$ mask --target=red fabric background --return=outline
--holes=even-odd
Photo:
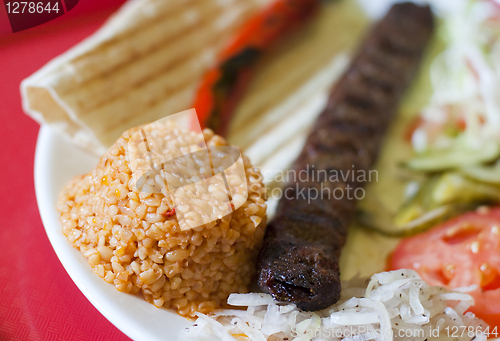
[[[71,47],[96,30],[110,13],[124,0],[80,0],[77,6],[66,14],[48,23],[17,33],[0,33],[0,235],[0,340],[127,340],[128,338],[107,321],[86,299],[69,278],[56,256],[45,233],[36,204],[33,179],[34,153],[39,126],[22,112],[19,90],[21,80],[34,72],[51,59]],[[5,27],[6,13],[2,3],[0,11],[0,27]]]

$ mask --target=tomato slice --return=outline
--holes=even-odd
[[[430,284],[456,288],[477,285],[477,289],[470,293],[474,297],[475,303],[469,310],[485,321],[492,327],[496,326],[500,328],[500,207],[495,208],[481,208],[474,212],[469,212],[448,221],[430,230],[418,235],[404,239],[398,244],[389,261],[389,269],[396,269],[406,268],[416,270],[423,279]]]

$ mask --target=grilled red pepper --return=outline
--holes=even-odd
[[[197,94],[194,106],[202,127],[209,127],[219,134],[225,135],[231,117],[238,103],[250,82],[253,68],[259,56],[281,38],[301,27],[318,12],[320,5],[320,0],[276,0],[276,1],[251,18],[245,23],[231,43],[222,51],[216,65],[206,73]]]

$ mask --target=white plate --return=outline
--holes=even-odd
[[[57,255],[67,272],[78,287],[94,306],[114,325],[133,340],[152,340],[177,341],[179,332],[184,328],[191,326],[191,322],[172,311],[165,309],[159,309],[144,301],[141,297],[124,294],[116,290],[114,286],[105,282],[93,272],[87,261],[77,249],[73,248],[62,233],[59,221],[59,215],[55,208],[55,204],[59,193],[67,182],[75,176],[91,171],[97,163],[98,159],[77,148],[47,126],[42,126],[39,133],[35,157],[35,190],[40,213],[47,235]],[[292,141],[284,140],[294,149],[284,148],[279,158],[274,158],[272,164],[260,164],[265,169],[284,169],[301,147],[300,135],[306,132],[291,130],[296,139]],[[307,105],[299,106],[297,110],[306,110],[311,119],[311,113],[315,110],[322,110],[317,104],[326,101],[327,90],[330,86],[323,86],[320,77],[315,81],[319,82],[313,92],[315,97],[304,92],[309,103],[314,109]],[[356,0],[371,18],[378,18],[388,6],[398,0]],[[334,62],[329,73],[329,82],[333,82],[337,75],[338,68]],[[253,159],[258,159],[250,148],[247,154]],[[283,108],[288,108],[284,102]]]
[[[35,157],[35,190],[40,213],[48,237],[59,259],[69,275],[81,291],[98,310],[114,325],[133,340],[152,340],[177,341],[179,332],[184,328],[192,325],[189,321],[170,310],[157,308],[140,297],[119,292],[114,286],[104,281],[94,273],[83,255],[69,243],[63,234],[59,220],[59,215],[55,208],[55,204],[59,193],[67,182],[74,176],[88,172],[97,164],[98,159],[73,146],[62,137],[46,126],[42,126],[39,133]]]

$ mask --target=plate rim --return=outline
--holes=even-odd
[[[163,308],[158,308],[137,296],[121,293],[112,285],[106,282],[94,273],[81,253],[69,243],[63,234],[53,196],[55,191],[59,193],[60,189],[55,189],[50,178],[51,164],[54,158],[54,145],[59,138],[62,142],[63,137],[46,125],[42,125],[39,131],[36,144],[34,163],[34,183],[36,199],[43,226],[54,252],[72,281],[94,307],[113,325],[131,339],[136,340],[167,340],[177,340],[179,332],[190,324],[188,320],[174,312]],[[152,319],[150,325],[145,325],[133,317],[145,311]],[[133,311],[127,309],[123,310],[124,306],[137,305]],[[67,147],[79,152],[84,152],[69,144]],[[150,328],[157,325],[165,328]],[[176,326],[177,332],[171,328]],[[182,321],[187,323],[184,327]]]

